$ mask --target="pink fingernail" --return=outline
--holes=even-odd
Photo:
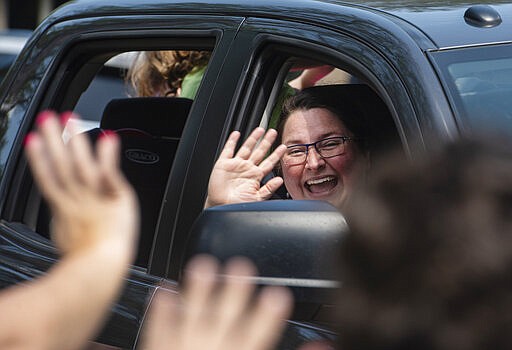
[[[117,133],[115,131],[109,130],[103,130],[99,137],[99,139],[106,139],[113,138],[117,138]]]
[[[34,139],[35,135],[35,133],[33,132],[28,133],[25,137],[23,142],[23,146],[25,147]]]
[[[40,112],[37,117],[35,123],[36,121],[36,125],[39,126],[43,125],[48,119],[54,116],[54,112],[50,110],[47,110]]]
[[[66,111],[62,113],[61,112],[60,118],[60,122],[62,126],[64,126],[68,123],[69,119],[71,119],[74,114],[72,111]]]

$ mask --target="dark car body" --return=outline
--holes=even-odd
[[[274,100],[290,67],[313,61],[334,66],[351,74],[371,87],[388,107],[385,125],[392,127],[394,140],[411,159],[435,150],[443,143],[486,128],[510,132],[509,109],[512,98],[512,54],[512,5],[504,1],[486,2],[500,15],[501,23],[489,25],[493,19],[471,22],[465,14],[474,3],[470,1],[386,1],[284,0],[233,1],[229,0],[168,1],[146,0],[83,0],[72,2],[52,13],[33,34],[0,87],[0,127],[2,139],[0,151],[0,286],[4,287],[34,278],[46,271],[58,257],[44,224],[44,208],[22,155],[22,140],[32,127],[37,111],[48,109],[81,111],[94,126],[102,116],[86,110],[101,111],[110,100],[128,95],[119,86],[125,72],[111,72],[117,79],[116,88],[107,88],[97,93],[98,75],[110,74],[105,62],[123,52],[170,49],[207,49],[213,52],[205,74],[185,121],[157,204],[156,223],[150,234],[145,258],[133,267],[125,289],[98,341],[123,348],[136,348],[150,298],[163,280],[178,281],[184,261],[189,254],[194,223],[203,210],[210,170],[231,130],[239,130],[245,135],[258,125]],[[308,311],[291,319],[280,349],[292,349],[306,340],[334,338],[333,329],[325,316],[325,302],[315,300]],[[266,218],[266,211],[306,211],[301,204],[287,202],[253,210],[236,206],[224,209],[248,218],[243,220],[228,215],[224,228],[251,224],[251,218]],[[230,254],[250,248],[251,233],[238,241],[229,238]],[[303,276],[292,268],[287,283],[308,289],[301,282],[316,279],[313,275]],[[290,233],[289,244],[300,240],[300,235],[307,233],[308,225],[297,225],[296,237]],[[268,220],[266,226],[253,229],[279,235],[279,227]],[[220,220],[208,210],[206,221],[200,221],[200,229],[211,227],[208,220]],[[222,246],[205,250],[221,256]],[[336,226],[340,223],[330,216],[326,220]],[[289,259],[286,250],[274,253]],[[300,291],[304,305],[308,295]],[[313,217],[309,227],[316,227]],[[329,277],[316,278],[326,282]]]

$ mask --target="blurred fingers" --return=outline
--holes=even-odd
[[[101,174],[101,189],[107,192],[116,193],[122,188],[128,186],[127,181],[121,171],[120,166],[120,140],[118,136],[114,131],[107,130],[102,133],[98,139],[96,153],[97,151],[97,160]]]
[[[73,185],[74,180],[73,165],[69,154],[67,148],[62,139],[62,127],[56,113],[52,111],[42,111],[37,117],[36,122],[38,133],[41,138],[44,151],[47,153],[47,159],[51,168],[52,168],[55,177],[64,187],[68,188]]]
[[[119,151],[120,147],[117,135],[107,132],[105,137],[100,137],[97,143],[97,157],[94,153],[92,145],[86,135],[74,131],[72,123],[68,123],[72,136],[67,145],[62,141],[62,123],[66,123],[70,118],[79,118],[71,112],[63,113],[59,119],[57,114],[51,111],[44,111],[39,114],[36,121],[37,130],[26,137],[25,147],[28,161],[38,185],[44,195],[51,202],[58,198],[61,202],[64,194],[74,197],[83,195],[83,189],[87,188],[94,191],[105,188],[109,191],[117,191],[119,187],[127,184],[119,169]]]
[[[70,123],[66,126],[69,130],[71,135],[73,135],[68,142],[68,146],[70,154],[70,159],[73,163],[76,175],[76,177],[80,180],[87,186],[92,186],[96,187],[98,182],[98,170],[90,140],[88,138],[86,134],[77,132],[74,128],[73,123]],[[72,118],[75,119],[79,119],[78,115],[74,114],[71,112],[66,112],[61,115],[61,120],[64,126],[68,120]]]
[[[54,171],[48,159],[43,141],[39,134],[33,132],[28,134],[24,143],[26,156],[35,181],[41,191],[50,203],[54,202],[55,197],[59,195],[59,185],[54,175]]]
[[[178,299],[176,295],[169,291],[159,289],[156,294],[151,304],[148,320],[144,328],[143,339],[143,349],[157,349],[161,348],[164,343],[166,348],[172,349],[177,337],[176,334],[179,328],[178,322],[179,318],[179,312]]]
[[[255,287],[251,277],[255,277],[256,269],[250,261],[244,258],[233,258],[227,264],[225,268],[225,280],[219,292],[219,299],[215,306],[216,310],[213,314],[217,321],[217,336],[222,337],[229,333],[232,329],[238,325],[242,317],[247,310]]]
[[[335,348],[331,342],[325,341],[313,341],[311,342],[305,343],[305,344],[301,346],[296,350],[335,350]]]
[[[183,294],[184,306],[185,310],[182,322],[185,338],[193,336],[201,326],[207,323],[207,315],[211,308],[210,303],[211,303],[216,283],[218,268],[218,262],[213,258],[205,255],[201,255],[194,258],[187,266],[185,276]]]
[[[251,350],[266,350],[273,349],[279,339],[286,324],[286,319],[291,315],[293,300],[291,293],[288,289],[280,287],[265,287],[260,293],[254,309],[247,321],[245,328],[245,332],[242,332],[244,341],[244,349]]]
[[[261,293],[254,294],[252,279],[256,272],[254,265],[244,258],[235,258],[230,260],[223,271],[225,278],[220,283],[217,279],[219,265],[215,258],[204,255],[194,258],[187,266],[182,294],[183,304],[177,305],[176,297],[169,293],[158,293],[153,301],[144,335],[144,349],[170,348],[193,349],[230,349],[271,350],[278,341],[292,308],[292,295],[286,288],[276,287],[264,287]]]

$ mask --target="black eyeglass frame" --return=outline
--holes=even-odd
[[[287,146],[287,149],[298,147],[306,147],[305,153],[305,157],[303,161],[296,163],[290,164],[288,165],[297,165],[305,163],[307,159],[309,149],[312,145],[314,147],[318,155],[324,159],[332,158],[340,155],[345,153],[345,149],[343,152],[328,156],[324,156],[318,148],[316,144],[334,139],[341,139],[343,145],[349,141],[358,141],[361,139],[343,135],[341,136],[334,136],[325,138],[312,143],[304,144],[295,144]],[[287,162],[283,160],[285,164],[288,164]]]

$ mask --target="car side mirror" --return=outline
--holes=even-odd
[[[256,263],[259,273],[256,283],[263,285],[277,285],[290,287],[294,294],[296,305],[293,320],[315,320],[316,315],[321,314],[321,309],[332,302],[332,294],[339,286],[337,268],[339,247],[348,230],[345,219],[334,206],[322,201],[273,200],[269,201],[218,206],[204,210],[193,226],[186,255],[189,259],[193,255],[201,253],[211,254],[223,262],[234,256],[244,256]]]

